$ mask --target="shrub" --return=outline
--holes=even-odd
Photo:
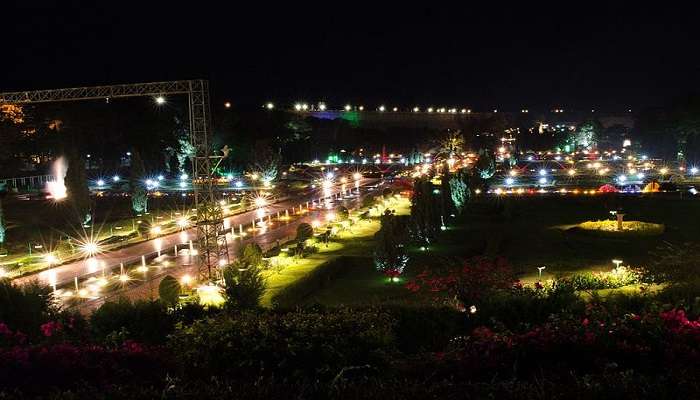
[[[312,237],[314,232],[313,228],[310,224],[306,223],[302,223],[297,226],[296,235],[296,241],[301,243]]]
[[[339,221],[343,221],[349,218],[349,210],[344,206],[338,206],[336,209],[336,214],[337,218]]]
[[[562,281],[555,281],[546,285],[537,285],[533,288],[517,285],[510,289],[493,291],[487,296],[483,296],[476,306],[471,317],[471,325],[480,325],[495,324],[512,329],[516,329],[531,324],[542,323],[552,316],[562,313],[581,313],[584,309],[585,303],[576,293],[572,286]]]
[[[137,301],[132,303],[127,299],[120,299],[115,302],[107,302],[94,312],[90,319],[91,328],[96,338],[103,341],[117,333],[121,339],[130,339],[146,343],[163,343],[168,334],[173,331],[175,320],[172,315],[168,313],[166,305],[159,301]]]
[[[159,296],[162,301],[169,306],[173,306],[177,304],[179,300],[179,296],[181,291],[181,286],[177,279],[170,275],[166,275],[161,281],[159,285]]]
[[[371,195],[366,195],[362,200],[362,208],[368,208],[373,206],[375,202],[375,198]]]
[[[241,313],[234,316],[202,320],[178,331],[172,336],[169,344],[172,351],[189,373],[201,376],[222,375],[232,375],[242,379],[249,378],[258,379],[262,376],[283,375],[291,379],[308,378],[332,378],[344,367],[369,364],[375,366],[381,363],[380,353],[389,349],[393,342],[392,327],[393,322],[388,314],[375,310],[356,310],[341,308],[325,312],[319,311],[301,310],[285,313]]]
[[[36,281],[20,286],[16,286],[8,279],[0,279],[0,322],[7,324],[10,328],[18,330],[26,334],[30,334],[38,331],[39,326],[55,316],[59,312],[53,302],[52,293],[49,287],[41,285]]]
[[[243,266],[243,268],[247,268],[252,266],[257,267],[261,267],[263,260],[263,253],[261,247],[256,243],[250,243],[245,245],[239,255],[239,261]]]
[[[619,288],[624,286],[642,282],[642,275],[641,271],[627,267],[622,266],[614,268],[611,272],[591,272],[589,271],[578,273],[563,279],[576,290],[589,290],[610,289]]]
[[[232,265],[225,267],[223,274],[225,283],[226,305],[229,309],[251,309],[259,307],[261,299],[265,291],[265,280],[261,275],[259,266],[250,265],[246,266],[237,261]]]

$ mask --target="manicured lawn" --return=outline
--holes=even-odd
[[[455,259],[484,255],[496,255],[506,257],[525,283],[533,283],[539,279],[537,267],[545,266],[541,280],[583,271],[610,271],[614,266],[612,259],[622,259],[626,265],[643,266],[653,258],[650,252],[665,241],[677,243],[693,240],[698,231],[696,222],[700,216],[700,204],[697,199],[660,194],[642,197],[620,196],[611,197],[595,196],[583,197],[563,196],[533,197],[513,199],[477,198],[465,214],[447,221],[448,229],[440,234],[439,240],[422,250],[416,245],[409,248],[410,261],[400,282],[391,282],[375,270],[372,258],[372,236],[380,226],[376,221],[355,226],[352,233],[341,233],[338,244],[307,259],[298,261],[296,265],[270,278],[271,292],[266,297],[296,280],[333,257],[352,256],[346,262],[347,268],[305,300],[306,304],[351,305],[386,303],[419,303],[426,301],[405,289],[403,284],[425,269],[453,263]],[[565,229],[585,221],[612,219],[609,211],[622,208],[626,215],[625,219],[657,223],[665,226],[664,233],[655,236],[623,235],[590,235]],[[617,291],[637,291],[639,285],[631,285],[619,289],[599,291],[604,296]],[[396,208],[398,214],[409,214],[408,200]]]
[[[441,239],[435,250],[444,254],[468,256],[488,253],[506,257],[525,280],[537,278],[537,267],[544,266],[543,278],[585,270],[596,270],[609,271],[613,266],[611,259],[622,259],[627,264],[638,266],[648,263],[652,256],[650,252],[665,241],[680,243],[695,240],[698,232],[696,222],[700,215],[700,204],[696,198],[679,198],[678,194],[670,195],[660,194],[640,197],[626,196],[605,197],[600,195],[587,197],[562,196],[526,197],[509,199],[479,198],[470,211],[452,223],[448,231]],[[666,229],[663,234],[655,236],[623,235],[600,236],[588,235],[561,228],[566,225],[573,225],[590,220],[603,220],[611,218],[609,211],[622,208],[626,214],[625,219],[664,224]]]
[[[372,257],[373,243],[373,235],[381,228],[377,218],[365,221],[360,221],[345,231],[340,232],[327,247],[323,244],[318,244],[319,252],[304,259],[294,259],[291,265],[285,267],[278,273],[271,271],[267,277],[268,289],[263,298],[262,303],[265,307],[271,306],[271,299],[281,290],[302,278],[317,268],[323,268],[324,264],[338,257],[347,257],[347,271],[343,271],[327,286],[317,292],[307,300],[307,303],[336,304],[351,304],[355,299],[361,303],[367,303],[374,298],[384,298],[404,295],[408,293],[401,282],[397,283],[391,282],[374,268]],[[410,211],[410,204],[408,198],[390,202],[386,207],[394,210],[399,215],[407,215]]]

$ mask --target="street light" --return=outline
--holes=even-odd
[[[164,97],[162,96],[158,96],[156,97],[155,98],[155,102],[157,105],[161,105],[165,104],[166,101]]]

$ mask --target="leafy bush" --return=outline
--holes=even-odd
[[[349,210],[344,206],[338,206],[336,209],[336,216],[339,221],[343,221],[349,218]]]
[[[132,303],[127,299],[120,299],[115,302],[108,302],[104,304],[91,315],[90,322],[93,333],[98,340],[105,341],[109,336],[119,335],[121,339],[130,339],[145,343],[163,343],[168,335],[174,330],[175,318],[168,312],[167,307],[161,301],[137,301]]]
[[[253,265],[245,265],[237,260],[234,264],[226,267],[223,272],[224,279],[225,283],[226,305],[229,309],[251,309],[259,307],[261,299],[265,291],[265,281],[260,272],[260,267]]]
[[[161,281],[159,285],[159,296],[162,301],[169,306],[173,306],[178,303],[179,297],[181,290],[181,286],[177,279],[170,275],[166,275]]]
[[[49,287],[40,285],[37,281],[21,286],[16,286],[8,279],[0,279],[0,322],[7,324],[10,328],[22,331],[26,334],[38,331],[39,326],[55,316],[59,312],[53,302],[51,289]]]
[[[682,282],[695,279],[700,272],[700,245],[693,243],[685,243],[682,245],[677,245],[669,243],[665,243],[653,252],[652,251],[653,259],[647,267],[647,273],[650,279],[657,282],[671,281],[676,282]]]
[[[476,306],[470,320],[472,326],[476,325],[495,324],[513,329],[526,325],[546,322],[553,314],[581,312],[585,309],[585,303],[576,293],[572,286],[562,281],[554,281],[548,284],[531,287],[517,285],[507,290],[492,291],[488,296],[483,296]]]
[[[563,279],[576,290],[589,290],[610,289],[619,288],[624,286],[642,282],[642,272],[632,268],[621,266],[613,269],[611,272],[593,272],[589,271],[578,273]]]
[[[202,320],[178,331],[171,337],[170,346],[173,353],[190,373],[200,376],[223,375],[232,375],[237,377],[258,379],[262,376],[283,375],[290,378],[334,377],[343,367],[369,364],[376,366],[382,362],[381,353],[388,350],[393,342],[392,327],[393,322],[388,314],[375,310],[356,310],[341,308],[326,312],[303,310],[285,313],[241,313],[234,316]]]
[[[256,243],[250,243],[245,245],[239,255],[239,259],[238,260],[243,267],[243,268],[254,267],[261,267],[263,260],[263,253],[261,247]]]
[[[313,228],[310,224],[306,223],[302,223],[297,226],[296,235],[296,241],[299,242],[304,242],[304,241],[313,237],[313,232],[314,234]]]

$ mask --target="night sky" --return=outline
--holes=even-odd
[[[259,1],[253,6],[221,1],[155,2],[95,2],[60,1],[50,2],[9,0],[0,9],[3,37],[0,87],[1,91],[193,78],[210,78],[216,102],[228,100],[237,105],[256,105],[271,99],[279,104],[301,100],[341,105],[345,102],[407,106],[420,105],[451,106],[506,110],[562,108],[615,110],[660,105],[676,96],[700,89],[700,29],[696,24],[697,8],[642,7],[639,1],[626,6],[598,5],[592,2],[560,2],[556,5],[513,7],[505,3],[489,6],[468,2],[459,7],[435,2],[420,6],[407,2],[388,4],[350,2],[289,2],[285,5]]]

